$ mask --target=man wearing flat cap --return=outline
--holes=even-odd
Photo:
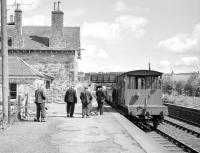
[[[82,104],[82,115],[83,119],[86,115],[86,117],[89,117],[90,110],[89,106],[91,102],[92,98],[92,94],[91,93],[88,89],[88,87],[84,87],[84,90],[81,92],[80,97]]]
[[[65,101],[67,105],[66,104],[67,113],[67,117],[73,117],[75,106],[75,105],[77,102],[77,96],[75,88],[74,90],[74,85],[71,85],[69,89],[67,91],[65,95],[64,101]]]

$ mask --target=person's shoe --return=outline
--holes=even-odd
[[[86,116],[86,118],[89,118],[89,116]]]
[[[99,115],[98,112],[95,112],[96,115]]]
[[[72,118],[75,116],[70,116]]]
[[[66,116],[69,117],[69,115]]]
[[[85,116],[82,116],[82,118],[85,118]]]
[[[41,119],[41,122],[47,122],[47,120],[45,119]]]
[[[35,122],[40,122],[40,120],[35,118],[34,121]]]

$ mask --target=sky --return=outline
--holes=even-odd
[[[151,64],[151,69],[154,70],[166,73],[179,73],[199,71],[200,69],[200,0],[61,0],[61,9],[64,13],[64,26],[70,26],[80,27],[81,31],[81,37],[82,59],[78,61],[79,65],[77,70],[84,72],[124,72],[139,69],[148,69],[149,61]],[[23,25],[30,25],[51,26],[51,12],[53,9],[53,3],[56,0],[16,0],[19,3],[24,3],[20,7],[23,12]],[[12,4],[16,1],[15,0],[8,0],[8,16],[14,13]]]

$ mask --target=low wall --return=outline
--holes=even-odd
[[[199,124],[200,126],[200,110],[195,109],[191,108],[184,107],[171,104],[166,103],[165,105],[169,107],[168,108],[169,116],[171,116],[182,119],[194,124]]]

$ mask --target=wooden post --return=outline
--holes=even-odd
[[[19,94],[18,99],[18,119],[21,120],[21,96]]]
[[[8,51],[7,40],[8,42],[7,35],[7,0],[1,0],[1,40],[1,48],[2,66],[2,93],[3,111],[3,128],[5,127],[8,121],[8,91],[9,93],[8,84],[8,71],[9,73],[8,66]]]
[[[29,96],[30,95],[26,94],[26,98],[25,107],[25,115],[27,118],[28,114],[28,106]]]
[[[12,123],[11,122],[11,110],[10,97],[8,97],[8,124]]]

